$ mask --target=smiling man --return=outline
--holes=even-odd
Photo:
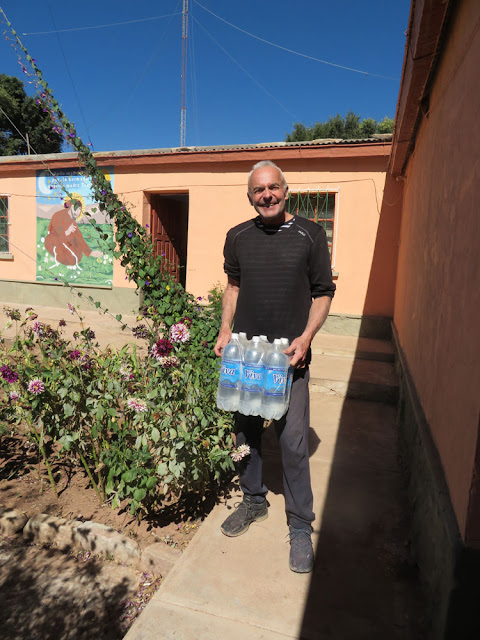
[[[248,179],[248,200],[259,216],[233,228],[228,232],[224,250],[224,267],[228,280],[223,299],[222,325],[215,348],[216,355],[220,357],[231,336],[233,323],[235,332],[246,332],[249,339],[254,335],[267,335],[269,341],[286,336],[291,344],[285,351],[291,358],[291,365],[295,368],[289,408],[285,416],[274,423],[282,454],[285,505],[290,534],[290,570],[302,573],[312,571],[314,558],[311,537],[311,523],[314,519],[308,448],[309,410],[309,376],[310,344],[327,317],[334,292],[328,247],[323,227],[287,212],[288,187],[281,169],[269,160],[254,165]],[[226,519],[221,528],[225,535],[233,537],[245,533],[253,522],[265,519],[268,514],[266,497],[268,488],[263,484],[261,442],[263,431],[263,418],[238,414],[235,418],[237,445],[246,444],[250,445],[250,455],[242,460],[239,471],[243,500],[234,513]]]

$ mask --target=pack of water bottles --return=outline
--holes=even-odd
[[[287,338],[275,339],[271,344],[265,336],[255,336],[249,341],[245,333],[233,333],[230,341],[223,351],[217,395],[217,406],[221,409],[229,411],[238,411],[245,415],[260,416],[268,420],[277,420],[285,414],[288,408],[294,369],[289,366],[289,357],[282,352],[290,345]]]

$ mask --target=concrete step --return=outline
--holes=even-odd
[[[391,341],[342,335],[318,332],[312,343],[312,352],[313,356],[320,355],[326,355],[343,357],[353,359],[358,359],[390,362],[394,362],[394,351]]]
[[[314,355],[310,369],[310,390],[314,393],[336,394],[340,396],[390,404],[396,404],[398,400],[398,381],[393,363],[373,360],[354,359],[336,355]]]

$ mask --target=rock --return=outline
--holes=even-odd
[[[74,536],[75,546],[80,547],[93,553],[105,556],[111,556],[114,560],[128,564],[137,564],[140,557],[140,548],[138,543],[118,532],[113,528],[93,522],[88,521],[82,523],[75,528]]]
[[[9,536],[14,535],[23,529],[28,520],[27,516],[21,512],[10,508],[1,507],[0,510],[0,533],[5,536]]]
[[[83,523],[81,521],[73,520],[51,516],[47,514],[37,514],[28,521],[24,528],[23,534],[25,539],[37,543],[45,544],[52,543],[63,549],[71,548],[75,546],[75,529]]]
[[[164,543],[158,542],[160,543],[154,543],[148,546],[143,550],[139,566],[142,571],[165,577],[172,568],[177,560],[181,557],[182,553],[180,550],[169,546]]]

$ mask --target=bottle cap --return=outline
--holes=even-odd
[[[239,334],[234,332],[234,333],[231,334],[231,338],[237,340],[238,340],[239,336]]]
[[[288,338],[281,338],[281,342],[283,346],[284,345],[289,346],[289,342]]]
[[[266,342],[268,342],[268,339],[266,335],[260,335],[260,339]]]
[[[283,343],[282,342],[281,339],[277,339],[279,338],[275,339],[274,338],[274,343],[275,345],[279,345]]]

